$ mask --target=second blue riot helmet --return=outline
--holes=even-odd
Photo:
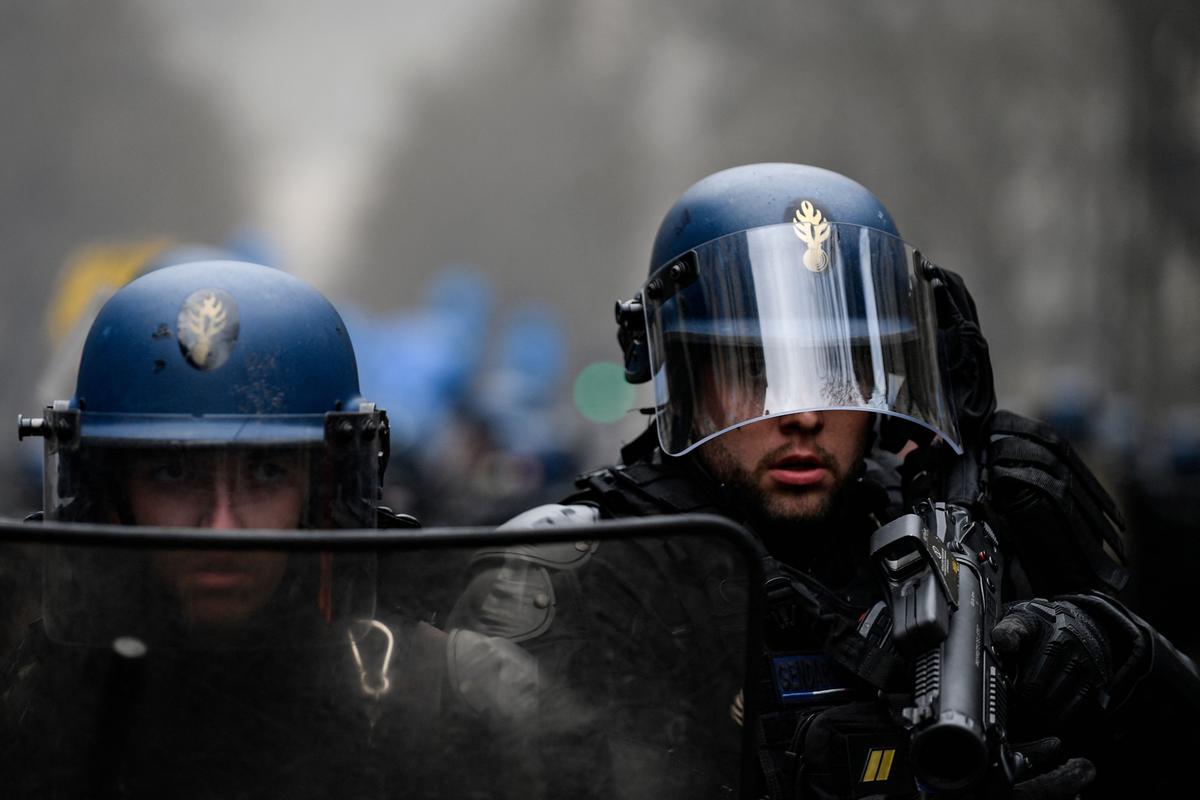
[[[27,421],[26,432],[42,433],[46,441],[44,507],[47,518],[119,524],[150,524],[186,527],[314,528],[374,526],[388,438],[386,415],[360,397],[355,355],[342,320],[331,304],[311,286],[277,269],[242,262],[204,261],[167,267],[147,274],[120,288],[98,313],[84,346],[75,394],[47,408],[43,422]],[[241,517],[211,521],[211,492],[232,491]],[[295,485],[286,507],[265,514],[263,499],[268,489]],[[170,514],[145,502],[149,495],[175,497]]]
[[[617,305],[628,380],[654,382],[656,419],[661,449],[671,455],[683,455],[714,436],[758,420],[810,410],[863,410],[908,420],[941,436],[957,450],[960,446],[959,431],[939,367],[932,265],[901,238],[889,213],[871,192],[848,178],[820,168],[790,164],[759,164],[727,169],[692,185],[666,214],[654,243],[649,278],[633,301]]]
[[[84,344],[74,396],[46,407],[43,418],[21,420],[22,433],[45,437],[44,510],[48,520],[162,528],[206,529],[201,540],[220,542],[230,529],[374,528],[388,439],[386,414],[360,396],[355,354],[340,315],[318,291],[282,271],[243,262],[206,261],[163,267],[122,286],[99,311]],[[124,629],[155,643],[185,642],[195,631],[218,632],[239,645],[285,636],[305,637],[333,621],[369,615],[374,603],[374,560],[363,555],[202,547],[139,550],[52,550],[46,564],[45,616],[47,633],[57,640],[88,643]],[[115,580],[128,590],[110,591]]]

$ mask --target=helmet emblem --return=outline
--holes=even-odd
[[[181,307],[177,321],[177,337],[182,354],[193,367],[206,371],[218,368],[226,361],[232,350],[238,336],[239,320],[236,303],[228,293],[218,289],[202,289],[190,294]]]
[[[830,227],[820,211],[816,209],[811,201],[805,200],[795,214],[793,229],[797,237],[807,245],[807,250],[802,258],[806,268],[813,272],[822,272],[828,265],[828,258],[821,245],[830,238]]]

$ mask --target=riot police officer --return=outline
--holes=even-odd
[[[379,615],[375,606],[375,554],[368,549],[344,550],[237,545],[238,530],[368,528],[416,524],[378,506],[389,441],[386,413],[361,397],[353,348],[337,310],[315,289],[282,271],[243,262],[205,261],[156,269],[119,289],[99,312],[84,346],[74,397],[48,406],[42,418],[21,420],[21,434],[45,437],[44,524],[83,523],[191,530],[190,538],[141,548],[88,547],[86,536],[44,551],[41,615],[0,667],[0,775],[9,796],[383,796],[403,789],[451,796],[477,788],[433,758],[452,742],[461,757],[483,757],[491,724],[521,714],[522,693],[533,678],[527,657],[508,643],[461,631],[439,631],[408,614]],[[501,697],[487,675],[502,669],[508,678]],[[484,796],[502,796],[509,790],[496,786]]]
[[[632,685],[652,687],[654,680],[693,681],[699,689],[692,720],[713,730],[712,750],[683,767],[669,734],[650,730],[613,732],[614,738],[640,741],[639,765],[657,751],[671,754],[661,771],[706,773],[692,788],[717,796],[737,782],[715,756],[735,735],[734,726],[751,725],[761,767],[756,791],[767,797],[909,795],[920,790],[905,757],[909,726],[900,712],[912,699],[912,664],[893,647],[890,616],[868,548],[872,532],[919,500],[951,501],[986,520],[998,533],[1008,613],[994,631],[995,648],[1013,681],[1007,733],[1022,756],[1007,755],[974,789],[1051,797],[1071,797],[1094,780],[1094,757],[1130,749],[1131,711],[1159,690],[1180,702],[1158,705],[1155,713],[1200,708],[1196,666],[1114,599],[1125,573],[1109,553],[1120,547],[1117,512],[1091,475],[1052,430],[996,410],[990,363],[973,302],[957,274],[938,268],[901,237],[889,212],[868,189],[837,173],[795,164],[758,164],[721,171],[692,185],[667,213],[653,245],[648,281],[616,310],[628,381],[654,383],[654,417],[646,433],[622,450],[622,463],[587,474],[565,504],[533,509],[508,525],[584,524],[602,518],[709,512],[746,524],[763,547],[766,615],[762,685],[740,686],[733,658],[714,643],[709,660],[646,670],[604,659],[603,646],[564,651],[553,629],[573,626],[601,640],[606,629],[653,625],[663,641],[688,636],[689,620],[725,614],[744,601],[699,549],[600,547],[585,560],[555,562],[516,552],[481,560],[451,619],[520,640],[533,654],[586,682],[595,679],[596,664],[633,675]],[[662,597],[622,616],[617,575],[634,581],[640,570],[690,575],[699,591]],[[539,620],[496,611],[521,597],[511,585],[514,574],[553,588],[559,609]],[[1101,786],[1119,786],[1122,767],[1100,763]],[[1162,733],[1149,751],[1172,742]]]

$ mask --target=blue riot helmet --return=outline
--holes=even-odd
[[[50,520],[144,526],[221,529],[374,528],[388,448],[387,415],[360,396],[355,354],[339,313],[317,290],[280,270],[237,261],[205,261],[162,267],[121,287],[100,310],[84,344],[74,396],[48,406],[41,420],[22,419],[20,433],[44,436],[44,511]],[[65,553],[47,558],[45,613],[48,634],[64,641],[96,641],[114,630],[133,630],[153,642],[170,642],[196,628],[234,631],[239,642],[263,641],[263,636],[305,636],[333,620],[368,616],[374,604],[374,560],[345,554],[238,550],[148,550],[137,559],[120,552]],[[110,598],[113,576],[145,589]]]
[[[37,380],[35,398],[39,401],[51,397],[60,398],[68,395],[75,379],[84,342],[99,309],[123,285],[144,274],[169,265],[196,261],[227,260],[232,257],[228,251],[202,244],[182,244],[159,238],[141,241],[93,244],[79,249],[65,264],[56,282],[57,286],[47,307],[45,323],[49,349],[42,361],[42,370]]]
[[[198,527],[314,528],[374,526],[387,445],[387,415],[360,397],[354,351],[340,316],[319,291],[277,269],[235,261],[204,261],[161,268],[140,277],[118,290],[99,312],[84,345],[74,397],[47,407],[44,420],[23,420],[24,431],[45,435],[44,507],[47,518],[90,522]],[[234,492],[238,515],[214,521],[207,516],[214,491]],[[282,485],[293,488],[287,506],[266,514],[263,499]],[[145,506],[148,495],[174,497],[173,515]]]
[[[870,191],[844,176],[816,167],[788,164],[758,164],[727,169],[692,185],[666,214],[654,242],[649,278],[633,301],[617,304],[628,381],[654,381],[656,418],[660,447],[669,455],[683,455],[712,437],[757,420],[811,410],[862,410],[909,421],[943,437],[956,451],[961,447],[958,427],[939,366],[936,309],[932,280],[941,272],[901,239],[890,214]]]

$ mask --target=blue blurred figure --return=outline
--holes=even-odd
[[[498,522],[545,496],[556,495],[569,486],[580,463],[568,441],[572,417],[559,398],[567,357],[564,326],[559,318],[547,306],[531,304],[514,311],[502,332],[491,365],[482,377],[471,411],[485,428],[493,446],[493,458],[479,465],[480,490],[491,497],[489,511]]]
[[[364,389],[388,407],[392,422],[392,459],[384,502],[414,513],[426,524],[495,524],[551,488],[569,484],[577,464],[568,443],[571,422],[546,418],[566,411],[557,399],[567,358],[564,327],[548,308],[534,305],[519,308],[502,324],[496,320],[493,284],[481,272],[464,265],[453,265],[436,275],[424,293],[420,307],[379,316],[350,308],[343,316],[354,340],[359,343],[359,363]]]
[[[366,391],[376,392],[392,417],[392,452],[400,457],[428,446],[428,437],[444,428],[448,420],[462,405],[472,378],[479,370],[493,305],[492,288],[481,274],[464,267],[455,267],[439,274],[425,293],[421,307],[415,311],[397,311],[381,317],[351,308],[343,315],[353,339],[359,343],[359,366]]]

